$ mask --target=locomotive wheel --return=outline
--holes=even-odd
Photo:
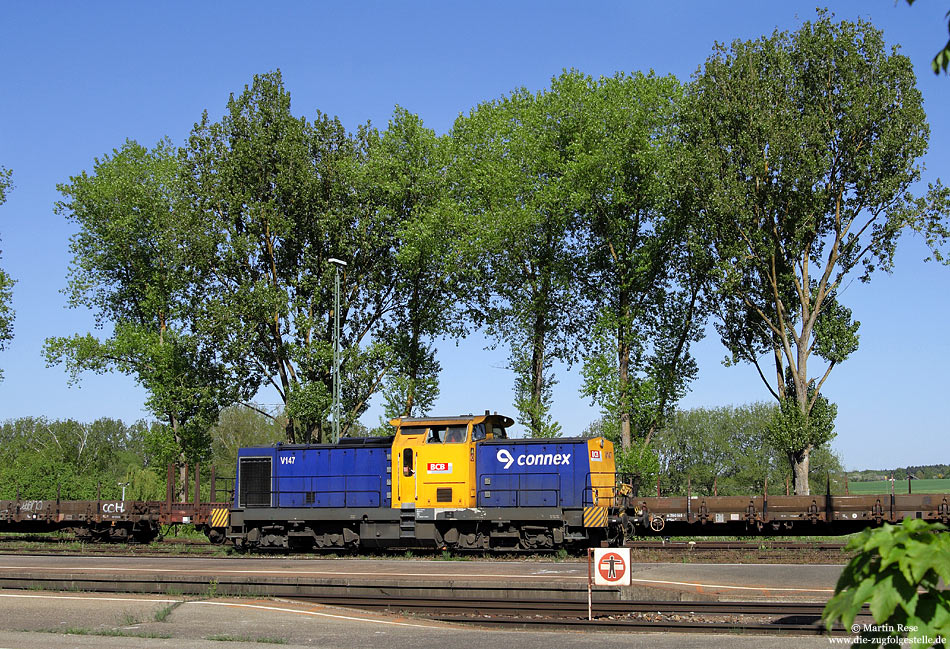
[[[636,536],[636,532],[635,521],[631,518],[626,518],[623,523],[623,533],[626,538],[632,538]]]
[[[204,531],[206,531],[206,535],[210,543],[215,545],[219,545],[223,544],[226,540],[226,535],[223,529],[215,528],[209,528]]]
[[[148,528],[144,529],[136,530],[133,533],[133,540],[144,545],[151,544],[159,535],[158,529]]]

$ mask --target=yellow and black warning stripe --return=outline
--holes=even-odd
[[[583,520],[584,527],[605,527],[607,524],[608,509],[605,507],[598,507],[587,507],[584,509]]]
[[[211,510],[211,517],[210,526],[213,528],[224,528],[228,526],[229,518],[229,510],[226,508],[217,508]]]

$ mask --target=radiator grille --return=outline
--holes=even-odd
[[[452,502],[452,488],[438,488],[436,492],[436,501],[442,503]]]
[[[240,504],[245,507],[264,506],[270,506],[271,494],[270,486],[271,480],[271,458],[242,458],[240,462]]]

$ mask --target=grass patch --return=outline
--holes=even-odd
[[[38,631],[59,634],[93,636],[126,637],[146,638],[155,639],[170,639],[172,635],[164,633],[142,632],[134,632],[117,629],[98,629],[76,628],[68,628],[64,630],[58,629],[46,629]]]
[[[236,636],[224,634],[215,635],[206,637],[206,640],[213,641],[242,642],[247,642],[273,644],[287,644],[286,640],[282,638],[272,637],[259,637],[253,638],[249,636]]]
[[[184,602],[178,601],[180,602],[174,602],[164,607],[158,611],[154,615],[154,620],[157,622],[165,622],[174,610]]]
[[[436,560],[449,561],[468,561],[469,559],[465,557],[454,554],[448,550],[443,550],[440,557]]]
[[[950,493],[950,479],[916,479],[910,481],[912,494]],[[862,482],[851,481],[848,485],[850,493],[854,495],[871,494],[891,494],[891,484],[890,480]],[[895,495],[908,495],[908,480],[894,480],[893,486]]]

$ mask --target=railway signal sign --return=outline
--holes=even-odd
[[[630,548],[623,548],[601,549],[593,549],[593,560],[594,568],[593,573],[595,585],[608,586],[627,586],[631,585],[630,564]]]

